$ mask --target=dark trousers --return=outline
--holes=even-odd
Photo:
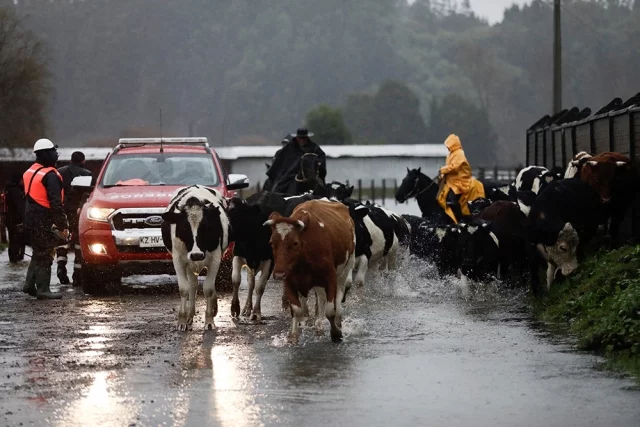
[[[25,247],[24,231],[23,231],[22,227],[14,226],[7,227],[8,232],[9,244],[8,251],[9,257],[9,261],[13,263],[21,261],[24,259]]]
[[[78,283],[78,281],[82,264],[82,254],[80,249],[78,231],[78,221],[77,214],[72,215],[68,212],[69,225],[72,239],[68,244],[56,247],[57,276],[61,282],[68,283],[67,270],[68,252],[72,247],[74,251],[74,265],[72,279],[74,283]]]
[[[51,268],[53,261],[54,249],[58,243],[56,236],[51,232],[44,228],[38,227],[29,230],[32,250],[32,257],[27,272],[25,289],[37,289],[38,292],[50,292]]]
[[[460,199],[461,195],[456,195],[453,190],[449,189],[446,200],[446,204],[451,208],[458,221],[462,220],[463,214],[460,205]]]

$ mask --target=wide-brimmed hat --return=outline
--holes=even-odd
[[[304,128],[298,128],[295,134],[291,134],[292,137],[306,137],[308,138],[314,135],[314,134],[309,132],[308,129]]]

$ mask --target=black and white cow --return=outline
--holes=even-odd
[[[337,181],[334,181],[327,185],[328,197],[341,201],[351,197],[353,192],[354,188],[353,186],[348,186],[344,184]]]
[[[564,176],[565,179],[571,179],[569,178],[579,177],[579,172],[581,168],[587,161],[593,157],[593,155],[585,151],[581,151],[575,155],[573,159],[568,163]]]
[[[353,282],[358,286],[364,285],[367,271],[376,267],[380,270],[396,268],[398,252],[400,247],[400,241],[396,233],[397,222],[394,216],[380,207],[373,205],[365,205],[355,200],[346,198],[342,203],[349,207],[350,215],[356,225],[356,251],[355,276]]]
[[[562,179],[560,176],[544,167],[538,166],[530,166],[521,170],[518,174],[512,190],[512,201],[517,201],[518,205],[523,212],[527,217],[539,193],[554,180]]]
[[[240,304],[238,295],[241,279],[242,267],[247,266],[247,278],[249,287],[246,301],[241,315],[250,316],[251,320],[261,321],[261,299],[267,283],[273,269],[273,255],[269,240],[271,236],[271,229],[263,226],[273,212],[284,213],[286,203],[283,197],[275,193],[264,191],[250,196],[246,200],[236,197],[231,199],[227,213],[234,233],[234,252],[232,278],[233,292],[231,307],[231,317],[238,317],[240,313]],[[255,288],[256,294],[256,301],[253,305],[253,294]],[[260,276],[256,284],[256,277],[259,272]]]
[[[225,210],[227,200],[217,191],[203,186],[196,185],[177,190],[163,215],[162,234],[165,245],[172,255],[174,266],[177,276],[181,300],[178,313],[178,330],[186,330],[192,327],[195,310],[195,300],[198,283],[198,274],[206,269],[207,273],[203,286],[206,301],[205,322],[205,329],[213,329],[215,317],[217,313],[217,300],[215,281],[223,254],[229,243],[230,226]]]
[[[487,207],[491,206],[492,203],[493,202],[486,198],[479,198],[472,201],[467,202],[471,216],[477,216],[481,214]]]
[[[460,260],[458,247],[459,245],[460,230],[458,225],[454,224],[444,225],[432,227],[426,222],[412,228],[412,254],[421,259],[431,262],[436,266],[438,273],[441,278],[454,275],[458,272]]]
[[[564,276],[568,276],[576,270],[578,266],[577,254],[578,244],[586,244],[596,233],[598,226],[606,215],[605,207],[600,198],[599,194],[588,184],[577,178],[572,178],[553,182],[541,192],[531,210],[527,225],[527,238],[529,243],[538,249],[529,255],[531,271],[531,280],[534,293],[539,293],[538,264],[538,258],[536,252],[547,262],[547,290],[551,285],[557,271],[561,271]]]

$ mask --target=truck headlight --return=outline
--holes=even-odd
[[[109,215],[116,210],[112,208],[100,208],[92,207],[88,209],[87,214],[88,219],[103,222],[107,222]]]

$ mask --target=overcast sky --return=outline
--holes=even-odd
[[[470,3],[475,13],[480,16],[487,19],[492,24],[502,20],[503,18],[503,12],[506,8],[515,3],[520,5],[531,2],[529,0],[470,0]]]

